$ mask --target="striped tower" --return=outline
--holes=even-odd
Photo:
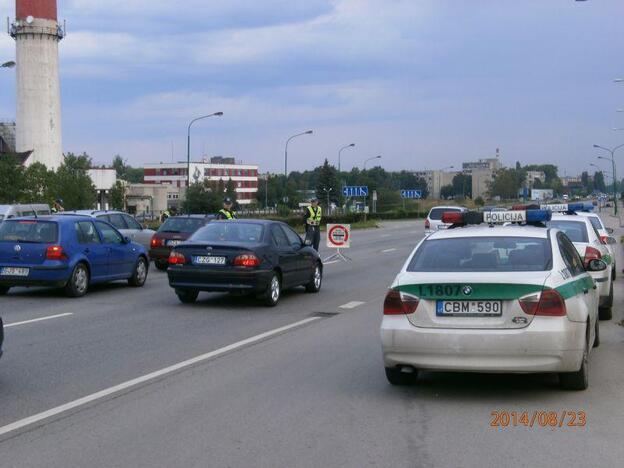
[[[57,0],[16,0],[16,18],[10,29],[10,34],[16,41],[17,84],[16,137],[16,152],[32,152],[24,164],[29,165],[36,162],[42,163],[50,169],[57,169],[62,162],[60,92],[58,43],[64,36],[64,32],[59,26],[57,20]]]

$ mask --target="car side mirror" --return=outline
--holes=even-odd
[[[129,237],[125,236],[123,238],[123,243],[125,244],[129,244],[131,241]]]
[[[606,231],[610,234],[613,234],[614,230],[614,229],[609,227],[607,229],[606,227]]]
[[[607,243],[608,245],[612,245],[617,244],[617,240],[614,237],[610,236],[608,237],[607,238]]]
[[[603,260],[599,259],[593,259],[588,262],[588,263],[586,267],[586,271],[594,272],[603,271],[607,269],[607,265]]]

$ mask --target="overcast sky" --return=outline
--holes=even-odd
[[[326,156],[335,163],[338,147],[354,142],[357,147],[343,152],[343,167],[361,166],[365,158],[381,154],[386,169],[438,168],[493,155],[499,147],[504,163],[558,163],[561,174],[587,170],[596,154],[591,144],[614,145],[624,142],[624,132],[613,132],[612,127],[624,127],[624,114],[615,111],[624,105],[624,84],[613,84],[613,79],[624,75],[624,1],[616,0],[322,0],[59,0],[59,17],[67,20],[67,38],[60,43],[64,151],[87,152],[99,163],[109,162],[118,152],[132,164],[172,161],[186,159],[186,127],[191,117],[222,110],[226,116],[197,123],[193,131],[192,155],[229,155],[271,171],[283,171],[283,148],[287,136],[312,128],[315,134],[294,140],[289,148],[289,168],[302,170],[320,164]],[[0,74],[0,118],[14,118],[14,70],[1,69]],[[0,61],[14,59],[14,41],[4,33],[0,37]],[[14,15],[14,0],[0,0],[0,18]]]

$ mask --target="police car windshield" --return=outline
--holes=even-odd
[[[434,208],[430,210],[429,218],[432,220],[437,220],[435,221],[441,220],[443,213],[448,212],[458,212],[462,210],[458,208]]]
[[[567,236],[572,242],[586,243],[589,242],[588,237],[587,226],[584,221],[562,220],[552,220],[547,223],[548,227],[556,228],[564,232]]]
[[[264,228],[261,224],[233,222],[228,221],[226,222],[219,222],[211,223],[199,230],[191,236],[190,241],[201,242],[222,242],[245,243],[258,243],[262,238]]]
[[[407,269],[410,272],[493,272],[524,271],[546,271],[551,269],[552,261],[551,245],[547,239],[526,237],[466,237],[461,238],[428,240],[424,241],[413,257]]]
[[[168,218],[158,230],[160,232],[169,232],[180,233],[178,232],[190,233],[194,232],[204,224],[204,220],[200,218],[182,217],[178,218]]]

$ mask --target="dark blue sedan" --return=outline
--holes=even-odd
[[[143,246],[133,242],[123,236],[112,226],[106,222],[81,216],[46,216],[6,220],[0,226],[0,295],[6,294],[12,286],[46,286],[63,288],[69,297],[79,297],[85,294],[91,284],[126,279],[131,286],[140,287],[144,285],[148,272],[148,256]]]

